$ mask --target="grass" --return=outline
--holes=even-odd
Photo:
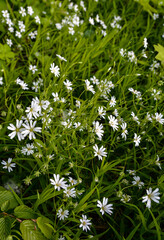
[[[164,2],[160,1],[123,1],[119,0],[109,1],[84,1],[84,7],[80,6],[80,1],[36,1],[26,0],[25,2],[0,0],[0,11],[7,10],[13,23],[14,33],[9,31],[6,18],[1,11],[0,43],[0,96],[1,100],[0,109],[0,149],[1,155],[0,178],[0,240],[15,239],[33,240],[60,239],[76,240],[81,239],[113,239],[123,240],[140,239],[159,240],[164,238],[163,212],[164,190],[163,159],[164,154],[163,141],[163,114],[163,96],[163,59],[158,56],[153,45],[163,45],[163,26]],[[153,201],[152,195],[147,195],[151,202],[151,207],[147,208],[142,198],[151,189],[159,189],[160,197],[159,203]],[[73,183],[67,188],[73,193],[67,193],[63,187],[57,188],[60,184],[52,185],[53,174],[59,174],[69,184]],[[40,127],[40,131],[36,132],[33,126],[26,136],[25,128],[29,122],[28,108],[32,103],[36,106],[32,112],[32,122],[36,121],[36,127]],[[23,139],[19,141],[17,135],[12,138],[8,127],[16,124],[16,120],[22,120],[20,134]],[[108,204],[112,204],[111,215],[104,206],[101,210],[97,205],[97,200],[103,202],[103,198],[108,198]],[[79,227],[83,219],[82,215],[86,215],[91,224],[87,230],[84,226]],[[19,21],[23,21],[25,32],[21,32],[21,38],[16,36],[16,31],[20,32]],[[64,216],[64,220],[60,219],[59,212],[61,208],[70,212]],[[50,68],[53,62],[60,69],[51,73]],[[10,170],[7,164],[9,157],[15,165]],[[34,12],[31,17],[27,12],[27,6],[31,6]],[[133,141],[136,133],[141,139],[138,144]],[[134,182],[135,176],[141,177],[138,185]],[[34,131],[36,138],[31,140],[29,134]],[[19,12],[21,7],[25,8],[26,16]],[[37,70],[33,72],[29,69],[30,65],[35,66]],[[37,15],[40,19],[40,24],[34,19]],[[96,124],[102,125],[102,130],[99,126],[96,132]],[[146,38],[149,45],[143,45]],[[28,35],[36,31],[32,38]],[[86,85],[86,80],[90,81],[90,86]],[[102,106],[104,115],[99,112]],[[70,80],[70,85],[66,83],[66,79]],[[114,123],[109,121],[112,115]],[[93,149],[97,145],[99,152]],[[162,46],[159,51],[162,57]],[[8,38],[13,42],[10,46]],[[114,21],[120,15],[120,20]],[[26,82],[28,89],[24,89]],[[97,79],[94,83],[93,76]],[[104,148],[101,153],[100,147]]]

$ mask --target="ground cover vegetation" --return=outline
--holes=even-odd
[[[163,102],[164,64],[164,1],[160,0],[107,0],[69,1],[41,0],[11,1],[0,0],[0,152],[0,240],[18,239],[31,240],[59,240],[98,239],[129,240],[136,239],[147,240],[164,239],[164,182],[163,163],[164,151],[163,142],[164,106]]]

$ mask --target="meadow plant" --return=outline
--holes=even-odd
[[[0,7],[0,100],[0,149],[1,153],[0,168],[0,240],[22,239],[27,240],[59,240],[98,239],[129,240],[136,239],[147,240],[164,239],[164,226],[163,222],[164,210],[164,181],[163,164],[164,150],[163,143],[164,107],[163,100],[164,70],[164,27],[164,0],[158,0],[84,0],[66,0],[62,1],[30,0],[23,1],[7,0],[0,0]]]

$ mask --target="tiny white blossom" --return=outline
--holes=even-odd
[[[68,218],[69,212],[68,210],[64,210],[61,208],[60,208],[57,213],[57,215],[60,220],[65,220],[63,219]]]
[[[93,84],[92,86],[87,78],[85,81],[87,91],[91,91],[94,95],[95,93],[95,89],[94,91]]]
[[[13,132],[8,135],[10,138],[11,139],[12,139],[17,135],[19,141],[20,141],[25,138],[24,137],[22,134],[22,127],[21,129],[22,123],[24,121],[20,120],[17,119],[16,122],[16,126],[15,126],[12,124],[10,124],[7,128]]]
[[[101,208],[100,209],[100,213],[101,211],[102,215],[106,212],[110,215],[114,212],[112,211],[113,209],[113,204],[107,204],[108,202],[108,198],[103,197],[103,202],[101,203],[98,199],[97,203],[97,207]]]
[[[81,225],[80,223],[79,227],[84,229],[82,230],[87,232],[87,230],[90,230],[90,227],[89,227],[91,224],[90,220],[88,220],[86,215],[82,215],[82,219],[80,219]]]
[[[148,207],[150,210],[151,206],[151,200],[152,200],[157,203],[159,203],[159,198],[160,200],[159,194],[160,196],[159,190],[157,187],[152,193],[152,188],[149,188],[149,190],[146,190],[147,194],[147,195],[142,197],[143,201],[142,199],[142,202],[147,202],[146,207]]]
[[[110,107],[114,107],[116,104],[116,100],[115,96],[112,96],[110,102],[109,103]]]
[[[96,143],[94,147],[93,145],[94,152],[94,156],[98,156],[98,159],[101,160],[102,160],[102,157],[107,157],[107,152],[104,151],[106,150],[102,145],[100,149],[98,147]]]
[[[34,75],[36,71],[38,71],[37,67],[35,66],[37,65],[31,65],[29,66],[29,70],[31,70]]]
[[[94,131],[99,138],[99,140],[101,140],[104,132],[103,127],[103,126],[101,123],[100,125],[98,121],[94,122],[93,123],[94,127]]]
[[[59,77],[60,75],[60,70],[58,66],[55,66],[55,63],[52,63],[50,67],[51,73],[52,73],[56,76],[54,77]]]
[[[34,12],[31,6],[28,6],[27,9],[28,14],[31,16],[32,16]]]
[[[55,175],[57,174],[53,174],[54,179],[50,179],[51,184],[55,186],[53,187],[58,190],[59,192],[61,188],[65,189],[68,185],[67,185],[65,180],[64,182],[64,178],[61,178],[60,180],[60,175],[59,174]]]
[[[72,84],[67,78],[66,81],[63,82],[67,89],[67,90],[71,91],[72,89],[71,85],[72,87]]]
[[[25,138],[28,134],[29,136],[30,141],[31,139],[35,139],[36,138],[34,132],[41,132],[41,127],[35,127],[36,123],[36,121],[33,122],[31,119],[30,122],[25,123],[27,124],[23,124],[24,128],[22,131],[22,134]]]
[[[94,23],[94,19],[90,17],[89,19],[89,23],[92,25],[96,24]]]
[[[162,114],[157,112],[156,114],[155,112],[155,117],[154,117],[156,121],[163,125],[164,123],[164,118],[161,118],[164,116]]]
[[[8,158],[8,161],[1,160],[3,161],[1,163],[3,166],[4,164],[3,169],[7,169],[9,173],[10,172],[14,170],[11,168],[14,168],[16,164],[14,163],[10,163],[12,162],[12,158]]]
[[[135,146],[139,146],[140,141],[141,139],[140,134],[138,137],[136,133],[134,133],[134,140],[133,140],[135,144]]]
[[[7,39],[7,45],[9,45],[11,47],[13,44],[11,39]]]
[[[133,177],[134,181],[132,181],[132,184],[138,186],[140,190],[144,185],[143,181],[142,183],[139,176],[135,176]]]
[[[21,6],[19,12],[22,16],[22,17],[26,16],[26,10],[22,7]]]
[[[114,116],[110,115],[111,116],[108,116],[109,121],[109,125],[113,128],[114,132],[116,130],[118,130],[118,121]]]
[[[35,22],[39,24],[41,23],[39,16],[35,16]]]
[[[64,192],[67,198],[68,197],[74,197],[72,198],[76,197],[76,192],[75,188],[73,188],[69,189],[71,188],[65,188]]]

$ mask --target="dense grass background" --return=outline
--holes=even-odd
[[[4,17],[1,12],[0,39],[0,65],[2,81],[0,88],[0,141],[1,163],[12,157],[12,162],[16,164],[11,173],[1,164],[0,169],[0,239],[75,239],[138,239],[159,240],[164,238],[164,216],[163,203],[164,199],[163,146],[163,115],[160,120],[155,117],[156,112],[163,114],[163,61],[155,58],[157,54],[154,49],[154,45],[163,45],[164,1],[102,0],[96,1],[92,0],[84,1],[86,11],[80,5],[80,1],[42,1],[4,1],[0,0],[0,12],[7,9],[14,24],[14,33],[9,31]],[[26,117],[26,111],[35,97],[41,100],[50,102],[48,106],[36,119],[36,126],[42,128],[41,132],[36,133],[36,139],[31,140],[27,137],[20,142],[16,136],[12,140],[8,135],[12,132],[7,128],[11,124],[15,124],[17,119],[21,120],[22,116]],[[63,193],[63,189],[56,191],[50,181],[54,174],[59,174],[68,182],[69,177],[75,179],[76,198],[66,197]],[[154,190],[159,187],[160,197],[159,204],[152,201],[150,209],[142,202],[142,198],[150,187]],[[102,203],[103,197],[108,198],[109,204],[113,204],[113,215],[106,214],[102,215],[96,204],[99,199]],[[78,227],[83,214],[93,223],[87,232]],[[93,146],[104,147],[107,155],[100,160],[95,156]],[[143,188],[139,188],[132,183],[134,177],[129,170],[134,170],[144,184]],[[95,133],[94,121],[98,121],[103,127],[102,140]],[[33,154],[24,155],[21,149],[29,143],[35,146]],[[27,14],[27,6],[32,6],[34,13],[31,17],[28,13],[24,18],[19,12],[21,6],[25,8]],[[113,130],[107,118],[111,115],[116,117],[118,124],[118,130]],[[61,221],[57,214],[60,208],[70,211],[68,217]],[[19,31],[18,21],[23,21],[25,28],[21,38],[15,36],[16,31]],[[60,68],[60,76],[56,77],[50,70],[52,62]],[[120,28],[110,26],[116,16],[120,16]],[[28,85],[28,90],[22,89],[20,85],[15,82],[18,77]],[[127,123],[127,139],[122,138],[122,122]],[[142,138],[139,146],[135,146],[134,139],[135,133]],[[94,94],[86,88],[86,78],[93,86]],[[99,115],[98,110],[101,105],[106,112],[104,119]],[[68,90],[64,84],[67,78],[72,84],[72,90]],[[62,22],[64,18],[66,22],[61,29],[57,29],[56,24]],[[30,39],[29,34],[37,30],[36,39]],[[29,69],[29,65],[36,66],[37,70],[34,74]],[[95,75],[101,84],[93,84],[92,79]],[[97,14],[107,28],[95,20]],[[54,101],[53,93],[58,93],[59,100]],[[76,19],[79,26],[75,25],[75,13],[83,23]],[[128,53],[132,51],[136,56],[131,60]],[[13,44],[10,48],[7,44],[7,39],[11,39]],[[35,16],[39,16],[41,24],[36,23]],[[112,107],[111,99],[114,95],[116,102]],[[125,57],[120,54],[120,49],[125,49]],[[148,47],[144,48],[144,37],[148,42]],[[68,32],[72,25],[74,30],[73,35]],[[132,116],[132,112],[138,117],[137,122]],[[56,54],[64,57],[67,61],[61,60]],[[94,19],[94,26],[89,21],[90,17]],[[32,87],[37,83],[37,93]],[[81,104],[79,108],[76,101],[80,101]],[[143,50],[147,56],[143,58]],[[75,127],[79,121],[81,126]],[[133,92],[128,89],[133,87]],[[146,116],[150,114],[149,120]]]

